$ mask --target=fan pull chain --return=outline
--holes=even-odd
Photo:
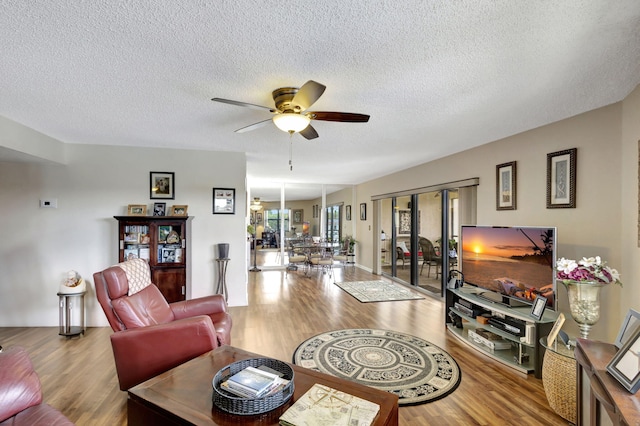
[[[293,132],[290,132],[290,143],[289,158],[289,162],[290,170],[291,172],[293,168],[292,165],[292,159],[293,141]]]

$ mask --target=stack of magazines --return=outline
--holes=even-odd
[[[248,367],[232,376],[220,385],[223,389],[237,396],[245,398],[258,398],[273,394],[284,388],[290,382],[280,376],[283,376],[278,372],[265,366],[261,366],[257,368]]]

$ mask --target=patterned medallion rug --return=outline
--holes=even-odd
[[[461,372],[455,360],[444,350],[418,337],[388,330],[366,329],[343,329],[324,333],[313,337],[300,344],[293,355],[293,363],[298,365],[396,394],[399,398],[399,405],[414,405],[430,402],[444,397],[456,389],[461,379]]]
[[[336,282],[335,284],[354,297],[362,303],[388,301],[412,300],[425,298],[400,285],[384,281],[357,281],[353,282]]]

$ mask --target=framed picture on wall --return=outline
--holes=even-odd
[[[366,221],[366,203],[361,203],[360,206],[360,220],[364,221],[365,219]]]
[[[547,154],[547,208],[576,208],[576,174],[577,148],[565,150]]]
[[[173,172],[156,172],[152,171],[150,174],[150,199],[174,199],[175,195],[175,181]]]
[[[298,224],[304,223],[303,222],[303,210],[301,209],[294,209],[293,212],[293,223]]]
[[[398,210],[398,235],[411,235],[411,210]]]
[[[351,221],[351,205],[347,205],[346,208],[345,213],[346,219],[347,221]]]
[[[257,225],[261,225],[263,220],[263,213],[261,212],[257,212],[256,215],[256,223]]]
[[[229,188],[213,188],[213,214],[235,214],[235,189]]]
[[[516,210],[516,161],[505,163],[496,166],[496,210]]]

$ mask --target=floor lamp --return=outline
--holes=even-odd
[[[256,239],[254,235],[253,237],[253,251],[254,249],[253,258],[253,266],[250,270],[250,272],[259,272],[262,270],[256,267],[256,260],[257,248]]]

